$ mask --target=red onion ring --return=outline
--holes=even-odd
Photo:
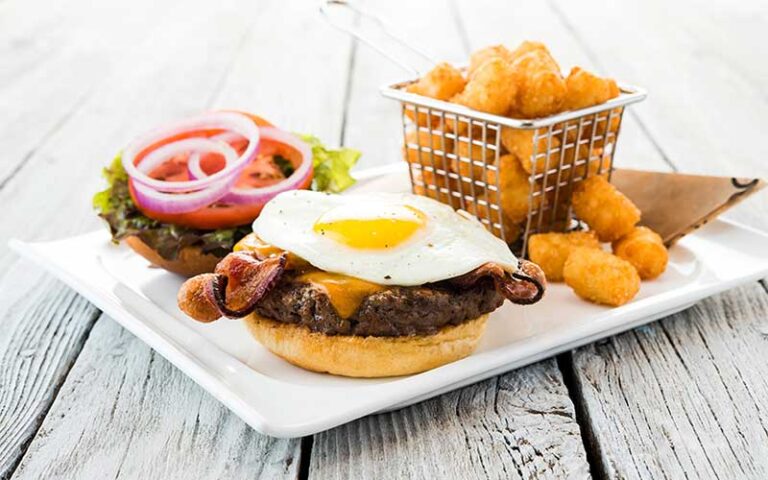
[[[193,192],[175,193],[168,193],[156,190],[136,182],[132,183],[137,202],[143,207],[159,213],[183,213],[197,210],[213,203],[222,198],[231,188],[237,179],[244,166],[241,166],[234,174],[207,187]],[[226,162],[230,164],[237,160],[237,152],[227,144],[204,138],[191,138],[170,143],[159,148],[147,156],[147,165],[141,165],[149,170],[155,165],[160,165],[169,158],[194,148],[198,151],[206,151],[218,153],[224,156]]]
[[[284,144],[298,151],[302,157],[301,163],[289,177],[277,183],[267,187],[247,188],[233,188],[219,201],[230,204],[251,204],[268,201],[282,191],[296,189],[305,183],[312,171],[312,152],[308,144],[295,136],[274,127],[261,127],[260,132],[262,141],[260,149],[264,146],[263,142],[272,142]],[[208,176],[202,169],[200,165],[201,156],[197,153],[193,153],[190,157],[188,163],[188,171],[191,178],[204,178]],[[232,141],[239,137],[231,135],[225,136],[228,132],[210,138]]]
[[[194,180],[200,179],[208,176],[208,174],[203,171],[200,164],[201,158],[199,152],[192,152],[189,157],[187,164],[189,177]],[[232,132],[226,132],[210,137],[211,140],[216,140],[227,143],[227,145],[236,140],[243,138],[242,136]],[[228,162],[225,156],[225,168]]]
[[[143,135],[130,144],[124,151],[122,155],[122,161],[124,169],[136,185],[140,184],[158,190],[169,192],[187,192],[193,190],[203,189],[219,181],[233,177],[237,177],[240,169],[252,161],[255,157],[260,138],[259,127],[247,116],[233,112],[212,112],[192,118],[180,121]],[[167,138],[190,132],[204,130],[222,130],[234,132],[248,139],[248,146],[236,161],[230,162],[221,170],[212,175],[190,181],[174,182],[167,182],[152,178],[139,168],[149,154],[136,164],[136,157],[147,148]]]
[[[226,164],[230,164],[237,160],[238,156],[237,152],[227,143],[223,141],[216,141],[215,137],[210,138],[198,137],[193,137],[172,142],[157,148],[146,155],[137,168],[144,173],[149,174],[157,167],[161,165],[174,156],[192,151],[199,159],[199,152],[216,153],[224,157]],[[163,192],[174,192],[181,191],[174,185],[182,182],[166,182],[159,188],[154,189]],[[242,167],[238,170],[242,171]]]
[[[313,171],[313,158],[311,149],[308,144],[292,134],[273,127],[261,127],[261,138],[265,140],[284,144],[298,151],[301,156],[301,163],[290,176],[283,180],[267,187],[247,188],[233,188],[220,200],[224,203],[235,204],[244,204],[265,203],[281,192],[296,189],[305,184]]]

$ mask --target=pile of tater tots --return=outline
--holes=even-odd
[[[665,271],[668,260],[668,252],[659,235],[647,227],[637,226],[642,213],[629,199],[608,182],[603,175],[590,177],[577,185],[573,194],[572,203],[573,210],[577,217],[589,226],[589,230],[564,233],[544,233],[531,235],[528,241],[528,257],[543,269],[548,280],[554,282],[564,281],[580,297],[592,302],[613,306],[624,305],[639,292],[641,280],[655,279]],[[600,242],[611,243],[612,254],[604,250]]]
[[[531,235],[528,244],[528,257],[543,268],[549,281],[565,281],[581,298],[601,304],[619,306],[631,300],[639,290],[641,279],[654,279],[666,269],[668,254],[659,235],[645,227],[637,227],[641,213],[628,198],[616,190],[605,178],[611,164],[606,142],[615,140],[620,115],[604,115],[585,128],[571,128],[567,125],[556,125],[557,135],[540,137],[534,146],[534,130],[502,128],[498,139],[502,149],[495,164],[495,151],[477,144],[493,145],[497,140],[490,131],[469,131],[468,123],[420,111],[406,110],[415,127],[406,133],[405,160],[423,165],[416,173],[415,191],[459,208],[457,199],[444,190],[457,191],[460,180],[446,175],[451,172],[480,181],[471,184],[474,204],[465,206],[472,214],[496,222],[498,213],[487,204],[498,204],[504,217],[505,237],[510,243],[521,235],[532,201],[534,210],[543,207],[543,202],[555,202],[549,195],[531,196],[531,174],[570,163],[564,174],[573,176],[576,187],[549,207],[556,212],[568,212],[558,204],[571,202],[575,215],[590,227],[589,231]],[[575,66],[566,77],[545,45],[539,42],[525,41],[513,50],[499,44],[474,51],[465,72],[447,63],[440,63],[424,76],[407,87],[408,92],[465,106],[477,111],[520,119],[539,118],[601,104],[620,95],[619,87],[613,79],[601,77]],[[595,131],[602,132],[598,141],[582,142],[583,138],[590,138]],[[613,254],[603,250],[601,242],[611,243]],[[482,184],[499,186],[498,192],[483,189]],[[429,162],[424,162],[423,147],[430,149]],[[548,149],[557,153],[533,156],[533,151],[544,152]],[[560,226],[565,229],[568,219],[563,217]],[[496,169],[483,168],[494,162]],[[444,153],[455,153],[450,159]]]

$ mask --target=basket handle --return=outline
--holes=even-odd
[[[399,36],[393,33],[391,27],[378,16],[352,4],[346,0],[321,0],[319,10],[327,22],[335,28],[349,35],[365,44],[393,63],[416,76],[421,76],[420,70],[414,67],[367,36],[362,29],[347,24],[334,18],[328,11],[333,7],[345,8],[353,12],[360,18],[367,18],[377,25],[383,34],[399,45],[412,52],[434,65],[439,63],[423,51],[415,47]]]

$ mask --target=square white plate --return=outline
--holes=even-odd
[[[176,306],[176,291],[184,279],[156,268],[150,268],[144,260],[123,247],[112,245],[106,230],[51,242],[27,243],[12,239],[10,246],[24,256],[43,266],[164,356],[254,428],[273,437],[297,437],[328,429],[374,412],[398,408],[534,362],[674,313],[705,297],[768,275],[768,256],[765,252],[768,234],[723,220],[711,223],[671,248],[669,270],[659,279],[643,283],[640,293],[630,304],[617,308],[602,307],[580,300],[563,284],[551,284],[542,302],[525,308],[507,303],[491,315],[485,335],[476,353],[465,359],[418,375],[374,380],[352,379],[308,372],[275,357],[251,339],[242,322],[226,320],[204,325],[185,317]],[[400,164],[358,174],[360,180],[353,190],[407,191],[408,177]]]

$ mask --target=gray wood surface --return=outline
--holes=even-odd
[[[377,86],[402,78],[400,70],[320,22],[314,2],[245,1],[117,2],[6,0],[0,6],[0,204],[4,205],[0,242],[0,477],[39,478],[185,478],[298,477],[302,453],[311,477],[579,478],[588,476],[587,456],[595,476],[609,478],[766,478],[768,411],[765,361],[768,292],[759,283],[723,294],[663,321],[577,351],[557,362],[550,360],[397,412],[370,417],[316,436],[314,442],[274,441],[255,433],[157,355],[106,318],[76,294],[11,254],[4,246],[7,238],[45,239],[91,230],[99,226],[87,204],[100,183],[96,170],[109,161],[120,144],[149,125],[209,108],[237,108],[261,113],[283,126],[363,149],[362,168],[399,160],[397,105],[378,97]],[[379,7],[408,36],[441,59],[462,60],[471,49],[493,43],[538,39],[548,43],[561,63],[588,66],[648,88],[650,96],[625,121],[617,164],[650,169],[768,176],[766,143],[761,140],[766,119],[764,32],[768,10],[762,2],[677,2],[498,2],[490,0],[448,0],[427,3],[398,0]],[[767,229],[768,200],[764,194],[732,212],[733,217]]]
[[[0,232],[0,307],[3,334],[0,339],[0,479],[12,474],[26,448],[35,449],[44,436],[36,431],[87,336],[97,312],[80,297],[9,252],[5,245],[8,238],[47,239],[103,228],[89,207],[91,194],[101,188],[100,169],[110,161],[122,143],[150,125],[210,108],[236,107],[261,112],[275,122],[317,134],[333,143],[340,138],[349,46],[348,40],[317,20],[316,11],[305,4],[284,5],[280,2],[185,2],[183,6],[150,2],[114,3],[97,7],[86,1],[70,2],[66,8],[44,9],[45,2],[9,2],[2,5],[0,34],[4,65],[6,45],[13,75],[3,76],[0,104],[8,107],[0,139],[7,174],[0,190],[0,199],[5,205]],[[182,450],[165,451],[168,463],[187,461],[192,466],[213,463],[220,450],[227,451],[239,437],[231,436],[218,442],[215,449],[197,452],[193,459]],[[184,390],[168,391],[169,397],[149,394],[144,401],[170,406]],[[318,90],[306,89],[305,73],[296,74],[296,56],[308,72],[324,72],[312,83]],[[94,84],[75,106],[62,107],[82,84]],[[66,458],[67,452],[55,446],[48,461],[56,463]],[[140,355],[145,346],[130,342],[128,355]],[[269,48],[271,42],[294,47],[293,53]],[[63,477],[76,477],[77,467],[69,463]],[[135,405],[134,418],[155,405]],[[142,387],[140,378],[116,395]],[[108,431],[100,432],[106,438],[125,435],[120,431]],[[27,126],[24,132],[10,122],[13,118]],[[104,404],[119,402],[105,391]],[[62,428],[81,428],[63,418]],[[88,389],[73,389],[73,394],[88,395]],[[133,439],[136,444],[148,443],[148,437]],[[30,53],[41,48],[39,58]],[[274,51],[270,62],[263,57]]]
[[[310,477],[327,479],[364,478],[390,479],[409,478],[488,478],[511,479],[548,478],[589,478],[589,468],[571,400],[555,361],[549,360],[427,401],[395,412],[371,416],[315,436],[309,468]]]
[[[0,295],[2,299],[11,301],[3,319],[0,352],[0,479],[12,471],[30,438],[35,434],[55,395],[57,387],[62,383],[77,355],[98,311],[84,299],[65,289],[57,282],[35,271],[21,277],[21,269],[15,267],[15,272],[28,287],[34,281],[38,289],[26,298],[12,298],[8,295]]]
[[[766,478],[768,452],[766,395],[766,337],[762,334],[768,314],[768,292],[758,283],[705,300],[691,309],[654,324],[574,352],[572,366],[579,393],[577,400],[590,450],[594,452],[596,473],[613,478]],[[733,9],[688,0],[680,2],[647,1],[617,8],[615,4],[555,1],[554,8],[595,63],[648,89],[650,98],[634,110],[644,134],[672,167],[684,172],[768,177],[765,143],[746,140],[763,137],[767,109],[765,91],[757,87],[756,78],[766,78],[766,62],[749,60],[749,55],[756,54],[768,11],[765,4],[746,2]],[[768,197],[762,192],[727,215],[762,229],[768,228]],[[664,9],[671,18],[686,15],[683,24],[660,23],[658,13]],[[621,23],[621,30],[609,27]]]
[[[574,365],[583,412],[590,424],[588,443],[598,454],[600,470],[608,478],[741,478],[760,479],[768,477],[768,415],[765,404],[768,393],[768,341],[759,331],[765,328],[768,297],[760,284],[756,284],[708,299],[686,311],[654,324],[579,350],[575,355]]]
[[[397,412],[370,417],[315,436],[310,463],[310,478],[526,478],[540,477],[581,478],[589,476],[586,455],[566,387],[554,361],[547,361]],[[376,94],[376,87],[406,78],[410,75],[361,43],[355,49],[344,140],[346,144],[361,147],[370,157],[362,161],[369,166],[397,160],[401,157],[401,126],[399,105]],[[422,46],[434,58],[464,61],[469,53],[466,35],[461,28],[465,18],[451,2],[413,2],[398,0],[386,5],[372,4],[369,9],[396,25],[413,44]],[[424,62],[408,56],[414,66],[424,68]],[[374,29],[370,31],[374,39],[383,41]]]
[[[41,427],[14,475],[18,479],[69,478],[181,478],[208,479],[237,478],[297,478],[299,463],[299,440],[278,440],[258,434],[158,354],[108,318],[102,317],[91,332],[89,339]]]

